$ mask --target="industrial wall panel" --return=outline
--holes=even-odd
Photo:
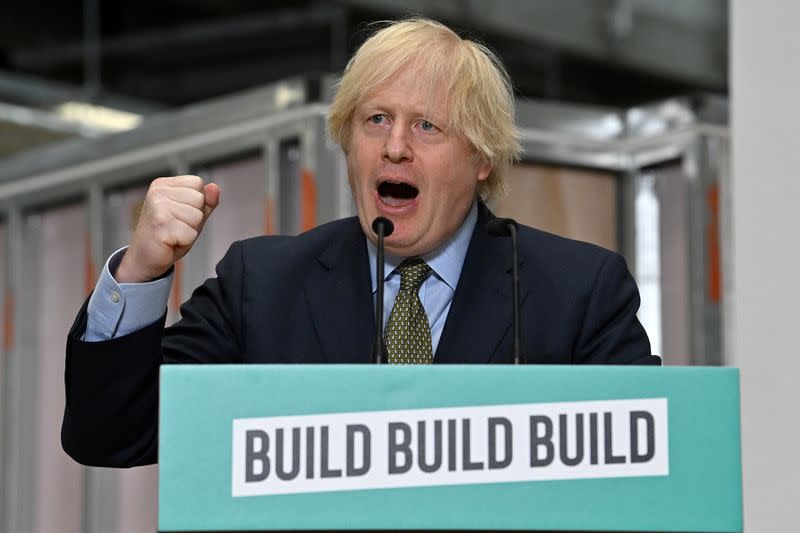
[[[525,163],[514,166],[508,178],[509,193],[492,200],[491,205],[498,216],[513,218],[523,224],[571,238],[593,243],[615,251],[618,247],[617,238],[617,196],[615,175],[606,171]]]

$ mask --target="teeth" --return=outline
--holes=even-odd
[[[389,206],[398,207],[411,203],[411,199],[403,199],[390,196],[381,196],[382,201]]]

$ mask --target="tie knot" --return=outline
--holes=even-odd
[[[398,268],[401,276],[400,289],[402,291],[410,290],[417,292],[425,279],[431,270],[431,269],[422,259],[416,258],[405,260]]]

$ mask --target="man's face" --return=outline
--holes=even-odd
[[[367,95],[355,108],[349,145],[345,150],[350,184],[362,229],[372,240],[376,240],[370,225],[377,216],[384,216],[394,223],[394,232],[385,241],[387,252],[404,257],[419,256],[439,247],[456,231],[466,216],[474,200],[478,183],[488,177],[491,167],[488,163],[477,163],[472,147],[454,132],[445,130],[449,120],[442,94],[434,94],[432,99],[429,91],[421,88],[414,67],[407,67]]]

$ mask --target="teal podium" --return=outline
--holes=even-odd
[[[742,510],[738,369],[702,368],[435,365],[424,366],[316,365],[178,365],[161,367],[159,532],[234,531],[555,531],[742,532]]]

